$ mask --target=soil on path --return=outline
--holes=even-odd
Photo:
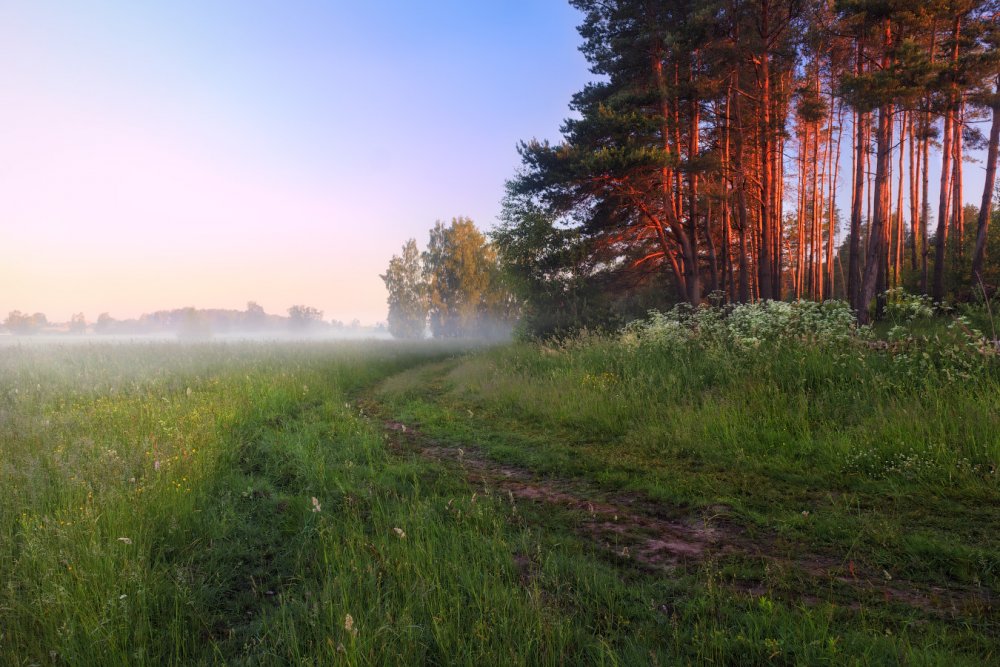
[[[723,505],[713,505],[694,512],[663,506],[637,494],[608,494],[581,481],[544,478],[528,469],[500,463],[473,444],[458,446],[438,442],[410,424],[382,419],[392,450],[443,463],[461,470],[471,483],[482,488],[482,492],[506,495],[513,502],[538,503],[572,513],[577,533],[598,545],[611,558],[651,572],[671,573],[732,557],[761,561],[769,568],[794,573],[804,582],[796,603],[810,605],[835,598],[838,604],[860,608],[866,600],[901,604],[935,616],[959,619],[970,615],[996,617],[996,596],[986,588],[960,585],[929,586],[892,577],[888,572],[865,572],[852,561],[802,550],[791,556],[775,555],[787,550],[777,548],[777,538],[754,529],[753,534],[733,519],[731,509]],[[760,581],[730,581],[731,585],[751,595],[769,594],[768,588]],[[514,554],[525,581],[531,578],[531,565],[528,559]],[[366,415],[378,416],[379,406],[367,400],[359,405]]]

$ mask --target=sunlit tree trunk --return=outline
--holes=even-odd
[[[974,283],[982,283],[981,273],[984,260],[991,212],[998,157],[998,144],[1000,144],[1000,76],[997,80],[996,95],[992,107],[992,120],[987,153],[984,187],[977,223],[977,236],[972,265],[972,274]]]
[[[859,322],[863,324],[869,321],[868,306],[886,275],[886,253],[891,212],[889,173],[893,133],[893,103],[884,103],[879,107],[876,137],[876,159],[874,203],[869,242],[866,254],[866,263],[862,278],[858,315]],[[892,44],[891,24],[885,19],[883,32],[882,65],[883,71],[888,69],[890,63],[889,54]]]
[[[861,311],[860,295],[861,273],[861,231],[862,209],[864,198],[865,159],[866,146],[864,127],[866,123],[865,115],[855,111],[854,118],[855,150],[854,155],[854,179],[850,225],[850,241],[847,286],[848,299],[856,313]],[[864,51],[860,38],[856,44],[856,54],[854,74],[858,76],[862,72]]]
[[[773,261],[774,231],[772,221],[772,185],[773,181],[771,151],[771,94],[770,57],[766,44],[770,37],[769,20],[770,9],[768,0],[760,0],[760,36],[765,45],[759,57],[758,80],[760,114],[758,131],[760,174],[760,187],[759,208],[761,236],[758,252],[758,282],[761,299],[773,299],[774,291]]]
[[[952,200],[952,209],[954,238],[956,245],[955,257],[960,261],[964,254],[964,217],[963,176],[962,172],[963,162],[963,144],[964,102],[959,105],[953,128],[954,133],[953,144],[953,165],[952,185],[953,189]]]
[[[698,254],[699,176],[696,164],[700,150],[700,100],[694,86],[698,57],[696,52],[692,57],[688,81],[690,90],[688,143],[689,183],[689,233],[693,263],[692,269],[693,277],[688,283],[689,293],[688,302],[697,305],[701,299],[700,268],[698,262]],[[710,248],[713,268],[711,278],[712,290],[717,289],[717,272],[714,267],[714,248]],[[707,243],[711,244],[711,240],[706,221]]]
[[[937,301],[942,301],[945,295],[944,276],[948,236],[951,188],[950,179],[952,172],[951,162],[953,153],[952,142],[954,133],[953,128],[956,114],[957,96],[953,81],[945,114],[943,139],[941,177],[935,253],[933,298]],[[953,27],[953,43],[952,64],[957,64],[959,53],[960,17],[956,16]]]
[[[930,255],[929,233],[931,206],[929,184],[929,157],[930,141],[929,132],[933,119],[930,109],[930,96],[924,98],[925,110],[923,116],[921,162],[922,167],[921,226],[921,234],[923,241],[921,259],[921,280],[922,290],[925,295],[930,293],[929,259]],[[932,66],[935,62],[937,43],[937,21],[932,21],[931,27],[929,57]]]
[[[731,124],[732,86],[731,81],[726,94],[724,113],[723,172],[723,215],[724,239],[725,277],[728,301],[733,303],[737,298],[736,286],[734,279],[734,266],[732,248],[732,180],[731,157]]]
[[[815,299],[822,300],[821,275],[821,254],[820,250],[822,246],[821,207],[822,193],[820,189],[820,166],[821,162],[820,145],[821,123],[818,119],[814,125],[813,142],[812,195],[812,228],[810,248],[810,255],[812,264],[811,279],[811,296]],[[816,96],[820,96],[819,66],[817,61],[815,78]]]
[[[843,133],[844,115],[843,105],[841,105],[837,115],[838,121],[837,139],[834,154],[834,163],[832,172],[830,176],[830,190],[828,224],[827,255],[826,261],[828,293],[829,298],[835,298],[834,252],[836,233],[836,202],[839,179],[841,148],[841,141]],[[831,89],[831,109],[833,105],[833,94]]]
[[[910,211],[911,242],[910,247],[910,267],[912,272],[916,273],[918,266],[918,256],[922,242],[919,221],[919,196],[917,184],[917,176],[920,171],[920,150],[917,144],[915,128],[915,112],[911,112],[909,116],[908,131],[908,176]]]
[[[901,283],[901,271],[904,237],[903,195],[904,191],[904,144],[906,140],[906,125],[907,115],[905,111],[900,118],[900,132],[897,189],[896,224],[895,247],[892,280],[892,286],[897,288]]]
[[[804,286],[806,243],[805,234],[806,186],[806,170],[807,166],[806,151],[808,144],[808,123],[799,122],[799,133],[798,168],[799,172],[798,185],[798,200],[796,220],[797,250],[795,258],[795,271],[793,275],[793,291],[795,299],[800,299],[803,294]]]

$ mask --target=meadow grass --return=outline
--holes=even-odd
[[[456,346],[383,344],[281,345],[154,345],[10,346],[2,350],[3,414],[0,446],[3,493],[0,508],[0,663],[13,665],[366,664],[532,664],[641,662],[666,641],[649,601],[665,596],[664,581],[629,585],[614,566],[597,561],[565,531],[542,531],[521,518],[507,499],[470,485],[465,477],[438,464],[391,454],[381,425],[361,413],[352,400],[356,392],[393,373],[456,353]],[[513,556],[529,553],[537,573],[527,586]],[[550,599],[544,589],[562,591]]]
[[[581,532],[575,512],[509,497],[455,465],[394,445],[381,421],[402,419],[438,442],[477,447],[492,457],[551,478],[640,497],[673,512],[709,507],[724,512],[777,557],[808,548],[918,583],[997,590],[997,372],[992,366],[917,383],[885,353],[854,350],[847,356],[791,348],[758,357],[593,337],[554,345],[520,344],[488,350],[396,343],[7,346],[0,354],[0,664],[54,664],[732,664],[980,664],[997,656],[997,620],[992,608],[960,609],[944,616],[827,581],[821,585],[776,561],[735,555],[691,563],[663,575],[616,556]]]
[[[776,334],[742,345],[738,336],[711,334],[716,322],[703,318],[677,337],[669,326],[663,336],[580,336],[557,343],[516,345],[406,371],[383,384],[381,396],[399,420],[418,425],[434,438],[459,444],[475,442],[493,458],[547,475],[597,485],[611,494],[630,493],[676,512],[720,514],[759,539],[764,563],[742,555],[722,559],[715,574],[745,589],[748,578],[792,605],[819,595],[845,615],[832,631],[897,632],[901,623],[908,642],[925,647],[904,660],[901,654],[889,661],[940,662],[931,647],[947,645],[937,633],[963,635],[982,661],[997,659],[1000,624],[993,601],[1000,573],[1000,485],[1000,363],[961,331],[940,322],[909,322],[888,341],[854,333],[834,341]],[[903,580],[921,591],[960,589],[979,601],[943,620],[889,600],[828,586],[847,573],[865,572],[887,582]],[[800,558],[809,553],[832,570],[828,582],[794,571],[776,572],[775,562]],[[862,651],[847,661],[879,662]],[[707,573],[691,589],[705,591]]]

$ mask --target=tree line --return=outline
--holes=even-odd
[[[361,328],[357,319],[349,324],[334,320],[327,322],[323,320],[323,311],[307,305],[295,305],[287,309],[287,316],[266,313],[260,305],[249,300],[245,310],[225,309],[198,309],[191,307],[157,311],[129,319],[116,319],[106,312],[100,314],[94,322],[88,322],[84,313],[74,313],[68,323],[58,324],[50,322],[43,313],[26,314],[18,310],[9,312],[2,325],[11,333],[17,335],[30,335],[44,332],[63,331],[67,333],[82,334],[90,330],[98,334],[139,335],[174,333],[186,338],[204,338],[216,333],[266,333],[270,332],[313,333]]]
[[[404,244],[401,254],[393,256],[385,273],[380,276],[388,291],[388,330],[396,338],[424,338],[428,333],[437,338],[499,338],[509,334],[518,313],[517,302],[503,280],[495,248],[468,218],[456,217],[447,226],[439,220],[430,231],[426,249],[421,253],[414,238]]]
[[[581,49],[597,79],[571,98],[574,117],[564,122],[561,142],[528,141],[520,144],[521,169],[509,182],[504,212],[492,238],[514,290],[528,302],[527,316],[539,332],[587,322],[587,317],[667,302],[845,298],[865,323],[880,311],[887,291],[898,286],[942,300],[996,290],[1000,274],[988,251],[1000,245],[990,227],[1000,125],[1000,2],[990,0],[570,0],[583,14]],[[979,207],[966,208],[963,175],[972,165],[970,151],[986,149],[985,182]],[[931,188],[932,165],[939,175],[935,200]],[[849,199],[849,211],[840,211],[836,202]]]

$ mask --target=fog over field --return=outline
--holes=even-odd
[[[1000,0],[530,0],[336,1],[193,0],[87,3],[28,0],[0,3],[0,658],[0,667],[82,666],[711,665],[1000,665]]]

